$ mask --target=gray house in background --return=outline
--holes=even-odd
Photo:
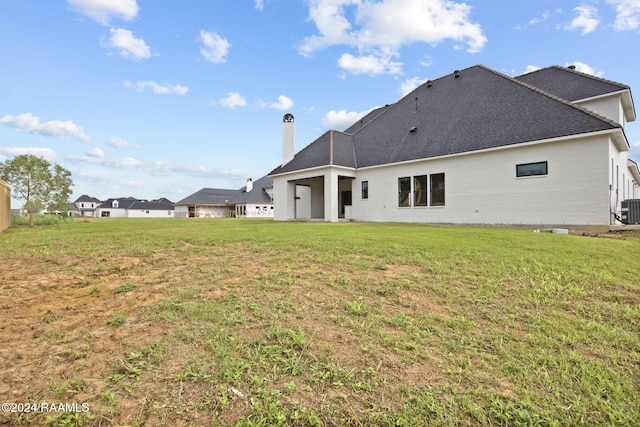
[[[241,218],[264,217],[273,217],[273,198],[272,194],[273,184],[271,177],[266,176],[254,181],[249,177],[246,186],[237,190],[210,188],[204,188],[189,196],[175,203],[175,216],[181,218],[218,218],[237,217]]]

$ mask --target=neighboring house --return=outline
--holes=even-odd
[[[179,201],[175,205],[175,216],[179,218],[223,218],[233,216],[235,209],[228,204],[233,198],[241,194],[241,190],[236,190],[209,188],[203,188],[195,193]]]
[[[343,132],[330,130],[293,156],[285,154],[292,151],[293,115],[285,115],[283,122],[283,164],[272,171],[276,220],[315,219],[334,222],[343,219],[363,221],[553,226],[606,229],[615,222],[623,200],[637,198],[640,174],[636,163],[627,158],[629,147],[623,127],[637,118],[629,86],[577,72],[574,68],[550,67],[512,78],[480,64],[425,83],[394,104],[375,109]]]
[[[254,181],[250,177],[245,187],[237,190],[208,188],[204,188],[180,201],[175,204],[176,217],[187,218],[214,218],[237,217],[243,218],[260,217],[273,217],[273,199],[272,194],[273,186],[271,177],[266,176]]]
[[[273,179],[267,175],[253,182],[249,177],[246,186],[242,189],[240,194],[231,200],[231,204],[235,205],[235,216],[241,218],[245,218],[266,217],[273,218],[274,214],[273,199]]]
[[[92,217],[96,216],[96,210],[98,206],[102,203],[99,199],[85,195],[81,195],[74,203],[75,209],[69,212],[71,216],[85,216]]]
[[[10,226],[11,222],[11,190],[4,182],[0,181],[0,232],[6,229]]]
[[[174,216],[174,206],[172,202],[164,198],[150,201],[144,200],[140,200],[130,197],[125,198],[116,198],[109,199],[98,206],[96,213],[97,217],[108,218],[169,218]]]

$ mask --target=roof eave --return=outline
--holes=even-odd
[[[640,183],[640,171],[636,162],[630,159],[627,159],[627,163],[628,167],[636,182],[636,183]]]

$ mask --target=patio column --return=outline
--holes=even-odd
[[[332,168],[324,175],[324,205],[325,209],[324,216],[325,222],[338,222],[338,211],[339,207],[338,200],[338,172]]]

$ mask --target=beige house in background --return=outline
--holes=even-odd
[[[4,230],[10,226],[11,218],[11,191],[9,187],[4,183],[0,180],[0,232]]]

